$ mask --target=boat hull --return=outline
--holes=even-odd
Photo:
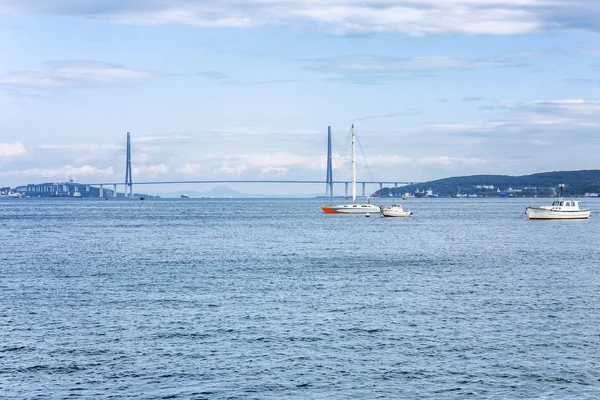
[[[412,215],[412,213],[410,210],[404,211],[398,211],[384,210],[382,213],[383,217],[408,217]]]
[[[367,204],[348,204],[346,205],[323,206],[322,209],[326,214],[361,214],[363,215],[369,213],[380,213],[381,211],[380,207],[375,205]]]
[[[407,217],[412,215],[412,211],[410,210],[404,210],[402,206],[398,205],[392,205],[384,208],[382,210],[381,214],[385,217]]]
[[[572,210],[574,211],[564,210],[554,210],[538,207],[529,207],[525,210],[530,220],[555,220],[588,219],[591,213],[590,209]]]

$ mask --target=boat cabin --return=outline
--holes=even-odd
[[[574,208],[578,209],[579,208],[578,201],[572,200],[558,200],[560,201],[555,201],[552,203],[552,207],[555,208]]]

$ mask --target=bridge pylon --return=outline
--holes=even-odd
[[[328,141],[327,160],[326,183],[326,196],[333,197],[333,185],[332,162],[332,147],[331,130],[331,126],[328,126]]]
[[[127,142],[126,165],[125,187],[124,196],[133,198],[133,185],[132,178],[131,155],[131,151],[130,134],[131,133],[127,132]],[[129,197],[128,195],[128,189],[129,191]]]

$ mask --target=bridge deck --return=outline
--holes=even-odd
[[[174,184],[192,184],[215,183],[279,183],[302,184],[324,184],[328,182],[320,180],[192,180],[190,181],[159,181],[137,182],[133,182],[134,185],[151,185]],[[399,184],[406,185],[420,183],[418,182],[396,181],[357,181],[357,184]],[[96,186],[103,185],[123,185],[125,182],[103,182],[101,183],[90,183],[88,184]],[[334,184],[350,184],[352,181],[333,181]]]

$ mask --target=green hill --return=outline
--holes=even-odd
[[[431,188],[435,194],[442,196],[450,196],[458,193],[465,194],[475,194],[482,196],[496,197],[509,195],[514,196],[554,196],[558,186],[562,181],[565,185],[565,196],[582,196],[586,193],[600,193],[600,170],[581,170],[579,171],[556,171],[519,176],[497,175],[480,175],[453,177],[395,188],[383,188],[376,193],[382,197],[391,195],[400,196],[405,193],[413,193],[417,190],[425,190]]]

